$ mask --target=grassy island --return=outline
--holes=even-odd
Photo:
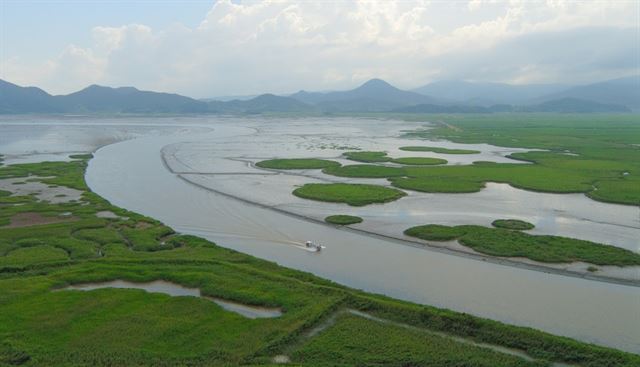
[[[440,241],[458,240],[461,244],[481,253],[493,256],[504,257],[523,257],[540,262],[551,263],[566,263],[580,261],[598,265],[606,265],[627,266],[640,265],[640,254],[618,247],[576,239],[557,236],[541,235],[532,235],[518,231],[499,228],[491,228],[470,225],[454,226],[447,226],[430,224],[410,228],[403,232],[407,235],[425,240]]]
[[[302,198],[320,201],[342,203],[346,203],[353,206],[362,206],[377,203],[383,203],[396,200],[406,195],[405,193],[399,190],[382,186],[363,184],[347,184],[343,183],[321,184],[311,183],[313,184],[306,184],[299,188],[293,191],[293,194]]]
[[[492,225],[497,228],[501,228],[515,230],[529,230],[535,228],[533,224],[525,221],[513,219],[500,219],[492,222]]]
[[[388,157],[386,152],[370,151],[355,151],[351,152],[346,152],[342,154],[348,159],[351,160],[365,163],[386,162],[390,161],[392,159]]]
[[[391,177],[404,176],[405,174],[404,168],[400,167],[393,167],[365,164],[355,164],[353,165],[348,165],[344,166],[327,168],[323,170],[324,173],[336,176],[345,177],[374,178],[387,178]]]
[[[303,158],[301,159],[274,159],[261,161],[256,163],[256,167],[257,166],[261,168],[276,169],[288,170],[299,169],[321,169],[331,167],[338,167],[341,165],[337,162],[332,161],[328,160],[307,158]]]
[[[406,165],[437,165],[446,164],[448,160],[438,158],[424,157],[404,157],[402,158],[391,159],[391,162]]]
[[[360,223],[364,220],[361,217],[348,215],[333,215],[325,218],[325,221],[328,223],[340,225],[348,225],[353,224]]]

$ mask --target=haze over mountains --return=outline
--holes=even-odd
[[[301,91],[288,96],[265,94],[244,100],[238,99],[229,101],[209,100],[198,100],[176,94],[141,91],[132,87],[113,88],[93,85],[72,94],[53,96],[36,87],[23,87],[0,80],[0,114],[40,113],[208,113],[231,114],[284,113],[290,112],[307,113],[389,112],[400,113],[482,113],[505,112],[564,112],[569,113],[622,112],[640,111],[640,75],[579,86],[569,86],[553,84],[541,85],[514,85],[495,83],[476,83],[461,81],[443,81],[431,83],[411,91],[401,90],[380,79],[373,79],[352,90],[321,93]]]

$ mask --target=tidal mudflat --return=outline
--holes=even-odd
[[[440,209],[443,224],[489,224],[494,220],[504,218],[521,219],[534,224],[539,233],[569,235],[589,226],[596,227],[589,236],[605,231],[618,235],[615,245],[622,246],[637,232],[633,218],[637,213],[632,207],[586,201],[592,210],[569,203],[559,207],[558,197],[591,200],[580,194],[543,194],[516,189],[504,184],[489,184],[486,189],[474,194],[433,194],[413,193],[395,202],[383,204],[386,210],[374,212],[373,207],[354,208],[341,204],[308,202],[290,195],[295,185],[316,182],[377,183],[377,180],[336,178],[316,171],[283,173],[257,169],[253,163],[278,156],[316,157],[350,163],[341,159],[342,152],[354,149],[358,138],[363,142],[357,148],[375,150],[379,143],[391,140],[394,147],[417,145],[415,141],[387,136],[399,136],[401,128],[383,120],[367,119],[329,119],[323,126],[315,119],[286,120],[238,119],[202,119],[175,120],[169,119],[117,119],[108,123],[120,126],[143,124],[154,133],[100,148],[89,164],[87,179],[92,190],[119,206],[159,219],[180,232],[200,235],[226,246],[297,269],[305,270],[347,285],[416,302],[435,305],[631,351],[638,351],[640,325],[632,323],[638,307],[637,288],[545,273],[404,245],[394,240],[368,236],[296,218],[273,210],[281,208],[323,220],[328,214],[350,214],[362,217],[364,221],[352,227],[371,226],[382,232],[397,233],[411,225],[428,223],[426,215],[437,217]],[[430,141],[428,145],[484,151],[482,160],[513,161],[505,156],[523,149],[491,147],[485,144],[458,144]],[[299,250],[297,244],[307,239],[322,241],[328,250],[318,255]],[[338,125],[346,135],[329,143]],[[409,130],[425,124],[397,122]],[[517,203],[524,194],[531,194],[530,204]],[[450,154],[446,158],[452,164],[465,164]],[[446,199],[457,199],[461,207],[446,205]],[[472,162],[474,153],[454,155]],[[390,156],[400,156],[401,152],[389,147]],[[481,200],[465,202],[467,196],[479,196]],[[250,203],[233,199],[241,193]],[[546,206],[540,201],[546,195],[550,195]],[[545,307],[534,307],[543,298]],[[261,150],[260,155],[250,149],[255,146]],[[404,152],[414,157],[417,152]]]
[[[379,239],[300,220],[283,213],[274,213],[271,208],[279,208],[278,199],[293,197],[288,190],[267,191],[263,186],[265,181],[274,183],[269,188],[287,186],[276,181],[275,177],[314,182],[315,178],[267,172],[258,174],[247,160],[260,160],[245,155],[231,159],[213,158],[210,148],[215,145],[222,151],[230,151],[229,145],[241,144],[234,139],[252,141],[257,130],[236,123],[232,126],[222,124],[209,136],[196,136],[186,139],[193,148],[176,155],[166,153],[184,145],[171,138],[146,139],[109,146],[98,151],[89,168],[88,180],[92,188],[114,202],[158,218],[182,232],[197,234],[239,250],[292,267],[305,270],[352,286],[414,301],[435,304],[523,325],[527,325],[594,341],[594,335],[610,334],[602,339],[618,338],[619,330],[628,329],[631,340],[637,338],[637,326],[627,322],[637,306],[637,288],[607,284],[522,269],[395,244],[393,240]],[[307,239],[319,240],[327,246],[327,250],[320,255],[297,250],[297,244]],[[335,213],[350,214],[349,206],[305,201],[305,208],[328,205],[330,209],[318,216],[320,220]],[[227,195],[245,183],[248,189],[243,191],[248,200],[267,204],[257,205],[239,201]],[[197,162],[207,162],[209,170],[191,173]],[[488,222],[504,217],[503,212],[495,215],[480,215]],[[531,306],[541,298],[545,299],[545,311]],[[602,315],[602,307],[622,307],[616,311]],[[229,186],[216,186],[218,179],[226,181]],[[166,164],[181,173],[176,175],[167,170]],[[507,200],[505,205],[515,207],[513,200]],[[588,299],[592,301],[583,304],[577,299]],[[410,195],[386,206],[411,198]],[[153,190],[149,190],[149,181],[154,181]],[[579,308],[566,306],[580,302]],[[157,155],[163,150],[165,161]],[[139,172],[129,176],[124,172]]]

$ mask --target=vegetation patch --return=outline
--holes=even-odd
[[[340,225],[348,225],[353,224],[360,223],[364,220],[361,217],[348,215],[333,215],[331,216],[327,216],[324,220],[328,223]]]
[[[387,152],[369,151],[353,151],[349,152],[342,153],[347,159],[360,162],[368,163],[383,162],[387,162],[391,160],[391,158],[387,156]]]
[[[471,116],[446,116],[447,121],[436,128],[427,130],[422,129],[409,132],[404,136],[415,138],[445,139],[459,143],[486,143],[499,146],[548,150],[511,154],[511,158],[526,161],[534,164],[477,164],[462,166],[419,168],[407,172],[407,176],[414,178],[435,179],[451,182],[462,180],[474,182],[498,182],[507,183],[515,187],[536,191],[563,193],[575,192],[584,193],[594,200],[631,205],[640,205],[640,148],[637,144],[640,139],[640,126],[635,115],[533,115],[511,115]],[[421,186],[413,182],[414,187]],[[573,156],[565,153],[572,152]]]
[[[424,157],[405,157],[401,158],[397,158],[392,160],[391,162],[406,165],[437,165],[446,164],[448,160],[438,158]]]
[[[399,188],[416,191],[432,193],[468,193],[477,192],[486,186],[483,181],[472,181],[460,180],[450,181],[449,179],[440,177],[420,178],[413,178],[400,177],[388,179],[392,185]]]
[[[499,228],[491,228],[470,225],[454,226],[446,226],[429,224],[410,228],[405,231],[406,235],[426,240],[439,241],[445,241],[457,239],[461,244],[481,253],[493,256],[504,257],[524,257],[536,261],[548,263],[567,263],[580,261],[598,265],[604,265],[627,266],[640,265],[640,255],[631,251],[613,246],[576,239],[557,236],[539,235],[532,235],[522,232]]]
[[[452,149],[439,147],[419,146],[403,146],[398,149],[405,151],[420,152],[431,152],[443,154],[477,154],[481,152],[476,150],[456,149]]]
[[[462,366],[492,367],[497,366],[507,366],[544,366],[543,363],[529,362],[515,356],[511,356],[474,346],[466,345],[444,337],[423,332],[417,329],[391,325],[349,314],[343,314],[337,319],[335,324],[293,352],[292,360],[303,365],[324,366]]]
[[[497,228],[501,228],[515,230],[529,230],[535,228],[533,224],[525,221],[514,219],[500,219],[492,222],[492,225]]]
[[[396,200],[406,195],[405,193],[399,190],[382,186],[363,184],[349,184],[343,183],[321,184],[314,183],[307,184],[293,191],[293,194],[302,198],[321,201],[344,203],[354,206],[362,206],[375,203],[383,203]]]
[[[404,168],[398,167],[392,167],[375,165],[361,164],[351,165],[327,168],[323,170],[324,173],[336,176],[345,177],[377,178],[384,178],[404,176],[405,174]]]
[[[331,167],[340,167],[340,163],[328,160],[318,159],[272,159],[261,161],[256,163],[256,166],[263,168],[274,169],[290,170],[295,169],[321,169]]]

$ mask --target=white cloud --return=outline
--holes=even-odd
[[[528,82],[557,80],[563,82],[583,81],[587,78],[633,72],[633,62],[639,63],[638,53],[623,52],[622,47],[637,49],[639,4],[633,1],[519,1],[473,0],[465,4],[424,1],[360,1],[300,2],[271,0],[238,4],[222,0],[215,3],[196,28],[176,25],[166,29],[154,30],[144,25],[133,24],[116,27],[95,26],[91,31],[93,43],[82,47],[71,45],[46,62],[26,63],[16,54],[0,65],[0,77],[23,84],[38,85],[52,92],[69,92],[92,83],[112,85],[132,85],[145,89],[177,92],[198,97],[266,92],[284,93],[302,89],[322,90],[347,88],[373,77],[384,78],[403,87],[412,87],[436,78],[458,78]],[[636,30],[616,33],[617,37],[627,37],[613,42],[602,36],[618,29]],[[550,46],[548,50],[534,42],[543,38]],[[622,54],[631,58],[631,66],[619,59]],[[534,45],[536,52],[529,52],[525,45]],[[580,67],[571,67],[570,62],[577,62]],[[586,57],[580,55],[586,52],[594,55]]]

